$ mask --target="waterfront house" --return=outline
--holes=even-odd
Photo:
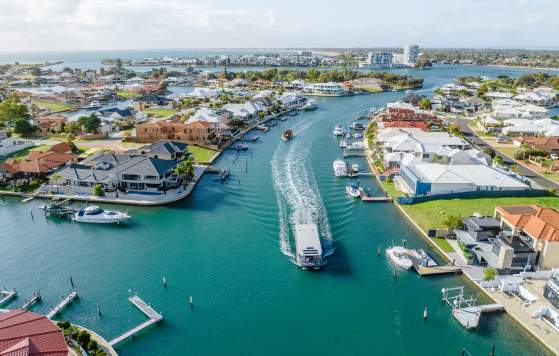
[[[483,165],[448,165],[437,163],[431,163],[414,160],[408,163],[403,161],[400,167],[400,175],[396,178],[401,190],[412,196],[432,196],[448,194],[478,192],[481,196],[483,192],[506,191],[512,192],[530,190],[531,188],[514,175],[494,167]]]
[[[200,87],[195,87],[191,93],[187,94],[188,96],[201,99],[218,99],[222,91],[221,89],[217,89]]]
[[[181,142],[186,144],[204,146],[213,146],[217,144],[218,134],[219,132],[213,123],[205,121],[198,121],[187,123],[183,123],[177,120],[163,120],[140,124],[136,129],[136,141],[142,143],[150,143],[162,140],[174,141]]]
[[[554,307],[559,309],[559,276],[555,275],[556,276],[553,276],[549,279],[544,287],[544,296]]]
[[[331,82],[326,83],[318,83],[308,84],[303,87],[303,92],[309,95],[328,96],[342,96],[349,95],[349,91],[339,83]]]
[[[458,240],[465,244],[474,257],[475,263],[481,265],[497,269],[500,274],[504,274],[521,271],[531,262],[535,261],[537,256],[535,250],[527,243],[518,237],[509,235],[502,232],[500,221],[491,216],[474,216],[463,219],[463,229],[454,230]]]
[[[244,121],[252,121],[257,118],[260,114],[264,114],[267,110],[267,107],[261,103],[257,101],[246,101],[245,103],[239,104],[230,103],[223,106],[223,110],[229,113],[232,119]]]
[[[9,310],[0,314],[0,355],[7,356],[64,356],[73,355],[74,351],[70,351],[62,331],[53,321],[49,320],[46,316],[23,310]]]
[[[172,100],[162,96],[154,94],[150,94],[134,99],[133,106],[134,111],[142,111],[151,108],[171,108]]]
[[[126,153],[130,155],[139,156],[144,156],[161,159],[168,160],[181,160],[186,157],[190,155],[187,151],[188,145],[180,142],[174,141],[160,141],[150,144],[144,145],[136,149],[128,150]]]
[[[0,166],[13,178],[28,177],[43,177],[56,169],[71,162],[77,162],[78,158],[77,154],[72,153],[72,149],[67,143],[60,143],[52,146],[49,150],[44,152],[36,151],[31,151],[25,158],[21,159],[11,158]]]
[[[292,109],[300,106],[306,102],[306,98],[302,93],[296,92],[287,92],[279,96],[278,99],[284,109]]]
[[[433,114],[427,111],[419,109],[411,104],[398,101],[397,102],[387,103],[387,110],[381,114],[381,118],[383,122],[390,121],[424,121],[439,122],[438,118]]]
[[[546,208],[536,205],[530,205],[528,206],[509,206],[497,207],[493,216],[501,221],[501,226],[506,235],[513,236],[517,236],[528,243],[537,253],[537,259],[530,263],[537,265],[541,268],[554,268],[559,267],[559,212],[550,208]]]

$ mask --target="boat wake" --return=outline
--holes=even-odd
[[[279,212],[280,228],[279,242],[281,251],[287,256],[294,257],[294,253],[292,249],[293,233],[291,228],[297,224],[316,224],[319,229],[319,233],[322,239],[324,255],[327,256],[333,253],[332,237],[327,215],[319,192],[314,177],[310,162],[312,142],[304,139],[302,133],[310,127],[312,122],[300,122],[300,125],[295,125],[294,130],[297,135],[296,139],[287,144],[280,144],[276,150],[271,161],[274,187],[276,191]]]

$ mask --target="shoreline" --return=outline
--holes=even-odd
[[[393,203],[407,220],[407,221],[411,223],[425,241],[430,245],[435,248],[438,253],[443,257],[445,261],[450,262],[451,260],[445,251],[443,251],[441,247],[436,244],[419,225],[401,206],[394,197],[391,196],[389,191],[384,188],[380,181],[379,177],[374,168],[374,163],[368,153],[370,149],[366,135],[363,136],[365,156],[369,168],[375,177],[377,182],[381,189],[393,199]],[[526,324],[518,317],[505,308],[505,313],[518,323],[521,327],[534,337],[538,342],[554,354],[559,356],[559,350],[556,350],[534,330]],[[462,274],[466,277],[468,281],[474,284],[477,289],[482,291],[483,294],[496,304],[500,302],[495,298],[484,288],[479,285],[478,280],[471,276],[466,269],[462,269]],[[374,122],[372,119],[367,127]]]

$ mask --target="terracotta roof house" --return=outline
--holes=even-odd
[[[527,206],[513,206],[497,207],[495,210],[495,218],[500,219],[503,231],[513,236],[518,236],[531,245],[538,254],[537,261],[532,261],[531,264],[536,264],[542,268],[552,268],[559,267],[559,212],[550,208],[546,208],[536,205],[531,205]]]
[[[515,140],[515,144],[518,145],[526,144],[534,149],[541,150],[545,151],[549,153],[555,153],[555,154],[559,153],[559,137],[533,137],[525,136],[527,137],[522,137]]]
[[[218,132],[214,124],[206,121],[198,121],[190,123],[182,123],[179,121],[168,120],[170,121],[162,121],[150,122],[139,125],[136,129],[136,141],[140,143],[151,143],[163,140],[170,141],[175,141],[186,144],[204,146],[211,146],[217,137]]]
[[[78,158],[78,155],[71,152],[71,147],[65,143],[61,143],[54,145],[46,152],[32,151],[23,159],[13,158],[7,160],[0,167],[13,176],[27,176],[31,175],[40,176],[44,175],[70,162],[77,162]]]
[[[62,332],[54,323],[44,316],[27,311],[17,310],[12,310],[5,313],[0,313],[0,355],[5,356],[67,356],[69,351]]]
[[[388,121],[383,123],[384,128],[418,128],[422,130],[423,131],[429,131],[429,125],[430,124],[425,121],[401,121],[398,120],[394,121]]]
[[[64,124],[67,122],[67,118],[61,115],[50,115],[46,116],[40,117],[36,119],[37,125],[43,135],[47,135],[50,133],[55,133],[60,132],[63,128]]]

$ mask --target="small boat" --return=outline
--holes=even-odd
[[[362,124],[358,122],[353,122],[351,126],[352,129],[355,130],[364,130],[364,128],[363,124]]]
[[[348,145],[347,141],[343,140],[341,141],[340,142],[340,148],[346,148]]]
[[[315,100],[309,100],[308,102],[303,105],[302,109],[306,111],[311,111],[316,110],[318,106],[317,105],[314,101]]]
[[[359,171],[359,165],[356,163],[355,163],[351,165],[351,172],[357,174]]]
[[[337,136],[342,136],[346,133],[342,125],[341,124],[337,124],[334,129],[333,132],[334,135]]]
[[[342,160],[335,160],[333,163],[333,168],[335,176],[347,176],[347,163]]]
[[[70,215],[76,212],[76,209],[72,208],[67,205],[63,203],[54,203],[49,205],[41,206],[41,208],[45,213],[47,215],[52,215],[61,217],[67,215],[65,216]]]
[[[285,121],[289,119],[289,117],[285,115],[282,115],[276,118],[281,121]]]
[[[249,142],[256,142],[259,138],[259,136],[257,135],[255,135],[249,138],[244,138],[244,141]]]
[[[352,137],[353,136],[349,133],[346,133],[345,136],[346,139],[351,139]]]
[[[293,130],[289,128],[283,132],[281,139],[282,137],[282,140],[287,141],[291,140],[293,137]]]
[[[288,113],[289,116],[294,117],[292,116],[297,116],[298,114],[298,112],[296,111],[290,111],[292,112]]]
[[[261,131],[266,132],[270,129],[269,128],[267,125],[261,124],[262,125],[258,125],[256,128]]]
[[[356,139],[361,139],[363,138],[363,134],[359,133],[355,133],[354,135],[353,133],[353,138]]]
[[[249,146],[244,144],[238,144],[240,145],[236,146],[237,151],[244,150],[242,151],[247,150],[248,150]]]
[[[115,211],[104,210],[97,206],[89,206],[81,209],[72,216],[72,220],[78,222],[88,223],[109,224],[117,224],[127,222],[131,217],[126,213]]]
[[[351,184],[346,186],[346,191],[351,197],[355,198],[359,198],[360,196],[359,184],[353,183]]]
[[[346,149],[349,150],[363,150],[364,148],[364,143],[361,141],[357,141],[348,145]]]
[[[407,269],[411,268],[413,264],[411,259],[410,258],[407,254],[407,249],[401,246],[394,246],[391,248],[386,250],[386,252],[392,261],[397,265],[405,269]]]
[[[89,110],[95,110],[101,108],[102,106],[99,101],[92,101],[89,105],[85,106],[84,109]]]

